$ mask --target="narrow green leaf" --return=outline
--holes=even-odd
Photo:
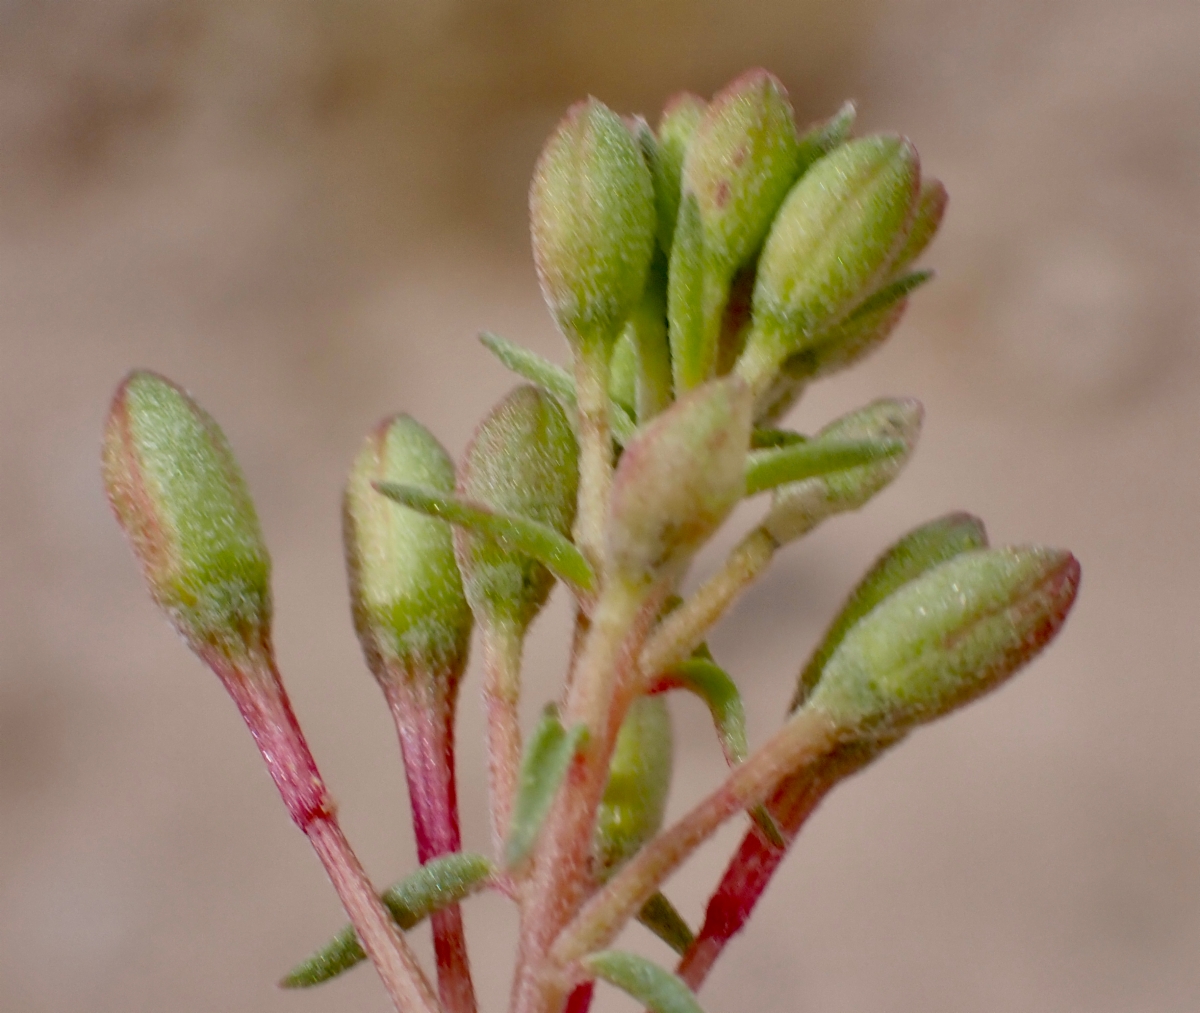
[[[653,687],[657,690],[677,688],[684,689],[698,696],[709,709],[720,744],[728,765],[733,768],[745,760],[748,750],[744,704],[735,682],[722,668],[709,658],[694,656],[670,669]],[[749,813],[769,841],[781,847],[786,845],[781,833],[765,806],[759,805]]]
[[[952,513],[920,526],[906,534],[879,557],[848,598],[800,675],[795,696],[789,708],[793,710],[802,705],[816,686],[829,659],[853,626],[892,593],[934,567],[967,551],[987,547],[987,535],[982,521],[967,513]]]
[[[664,894],[656,892],[644,904],[637,916],[637,920],[664,942],[680,956],[685,955],[696,938],[687,923]]]
[[[653,1013],[704,1013],[695,996],[679,977],[643,957],[623,951],[607,950],[591,954],[583,959],[582,963],[589,972],[626,992]]]
[[[868,297],[847,316],[846,322],[853,322],[894,304],[933,278],[935,273],[931,270],[918,270],[904,274],[885,285]]]
[[[479,335],[480,342],[498,358],[503,365],[555,397],[570,413],[576,410],[575,382],[568,371],[531,351],[494,333],[484,332]],[[622,445],[630,438],[637,426],[630,414],[620,404],[611,403],[611,424],[615,440]]]
[[[753,495],[786,484],[862,465],[904,453],[908,446],[900,439],[884,438],[857,440],[824,437],[771,449],[766,449],[752,452],[747,459],[746,495]]]
[[[520,863],[531,851],[556,794],[575,756],[586,740],[587,730],[584,724],[577,725],[568,731],[563,728],[554,705],[548,705],[526,748],[522,761],[506,847],[506,863],[510,868]]]
[[[402,505],[492,538],[506,549],[527,555],[543,564],[559,578],[585,594],[593,594],[596,586],[595,574],[584,556],[569,540],[550,527],[528,518],[498,512],[451,495],[416,486],[393,483],[374,483],[377,491]]]
[[[751,450],[780,448],[807,442],[809,437],[793,431],[767,427],[757,427],[752,431],[751,444]]]
[[[699,209],[694,195],[686,194],[681,202],[671,251],[668,278],[668,326],[675,395],[679,397],[708,378],[704,331],[705,247]]]
[[[457,903],[484,887],[495,870],[490,860],[480,854],[456,853],[431,860],[408,877],[387,890],[381,898],[398,926],[406,932],[432,913]],[[335,977],[367,958],[351,926],[346,926],[329,943],[291,971],[280,983],[281,987],[290,988],[310,987]]]

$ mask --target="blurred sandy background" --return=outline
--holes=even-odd
[[[914,523],[956,507],[982,513],[996,542],[1035,540],[1072,547],[1084,562],[1083,596],[1059,643],[1014,686],[955,720],[923,732],[827,803],[702,996],[709,1010],[925,1013],[1002,1010],[1195,1012],[1200,1006],[1200,549],[1197,427],[1200,422],[1200,7],[1192,0],[980,0],[779,0],[580,3],[382,0],[0,1],[0,978],[0,1009],[10,1012],[385,1010],[370,970],[304,995],[278,993],[271,982],[342,920],[316,861],[290,825],[229,702],[151,608],[98,487],[97,439],[110,390],[130,366],[153,366],[186,384],[225,426],[255,489],[276,562],[279,649],[294,700],[365,863],[381,883],[412,865],[406,806],[390,725],[349,630],[336,510],[344,468],[377,417],[402,407],[424,419],[456,454],[480,412],[512,382],[472,338],[488,326],[561,359],[563,349],[538,301],[525,232],[524,191],[539,144],[567,103],[591,91],[622,110],[652,113],[680,86],[708,93],[746,66],[763,63],[785,78],[803,121],[857,97],[864,128],[902,128],[953,195],[946,229],[929,258],[940,274],[889,347],[858,372],[820,386],[794,415],[803,428],[883,393],[917,395],[929,409],[923,448],[905,477],[861,515],[835,521],[788,554],[713,640],[718,654],[743,679],[755,737],[776,725],[798,665],[856,576],[882,546]],[[503,903],[483,898],[468,913],[485,1010],[504,1008],[514,920]],[[679,701],[677,812],[719,775],[721,763],[698,706]],[[477,700],[470,683],[460,718],[468,845],[484,847]],[[564,649],[559,601],[530,650],[529,712],[550,693]],[[737,833],[729,832],[668,889],[694,921]],[[636,929],[629,944],[662,953]],[[602,1009],[633,1009],[607,993]]]

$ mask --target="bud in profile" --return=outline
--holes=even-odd
[[[192,649],[202,656],[241,661],[249,655],[260,656],[268,641],[272,607],[269,584],[270,562],[248,488],[226,439],[214,420],[179,387],[153,372],[132,372],[117,389],[107,420],[103,448],[103,478],[109,501],[140,563],[151,594]]]
[[[867,439],[898,439],[908,445],[908,452],[880,459],[869,463],[782,486],[774,494],[771,508],[761,526],[779,546],[805,534],[828,517],[859,508],[891,482],[907,464],[919,436],[923,418],[923,407],[914,399],[882,399],[836,420],[821,430],[820,435],[850,440]]]
[[[794,710],[804,702],[819,682],[827,662],[855,624],[898,589],[933,568],[965,552],[987,547],[987,535],[982,521],[967,513],[954,513],[927,523],[909,532],[879,557],[851,594],[800,675],[795,696],[788,710]]]
[[[451,531],[447,524],[393,503],[373,489],[374,482],[409,483],[451,493],[455,485],[454,465],[434,437],[411,417],[401,414],[385,420],[367,437],[352,467],[343,498],[343,533],[355,627],[373,673],[381,680],[418,673],[457,681],[465,662],[472,621],[455,560]]]
[[[782,84],[774,76],[759,68],[742,75],[716,95],[705,111],[688,148],[682,171],[682,189],[696,197],[708,256],[716,272],[727,279],[757,251],[797,174],[799,151],[792,108]]]
[[[534,257],[544,297],[562,331],[570,341],[595,340],[612,341],[641,296],[655,240],[656,220],[651,173],[629,129],[616,114],[594,98],[574,105],[544,147],[536,167],[529,196]]]
[[[734,377],[711,381],[682,398],[643,429],[625,449],[614,478],[608,529],[609,561],[624,576],[635,580],[669,575],[699,549],[735,506],[745,490],[745,461],[750,439],[752,400],[746,385]]]
[[[1036,547],[967,551],[901,587],[853,626],[829,661],[807,707],[824,712],[843,731],[863,736],[890,735],[938,718],[992,690],[1040,652],[1061,627],[1075,599],[1080,577],[1079,563],[1069,552]]]
[[[599,878],[603,879],[635,854],[661,827],[670,786],[673,756],[672,728],[666,701],[662,696],[642,696],[632,703],[621,725],[610,764],[609,777],[598,813],[593,850]]]
[[[737,368],[761,391],[785,359],[806,345],[869,292],[907,238],[919,183],[917,154],[908,142],[896,137],[879,136],[850,141],[818,161],[793,188],[775,220],[758,264],[753,304],[754,330]]]
[[[667,101],[660,119],[657,134],[656,156],[652,167],[658,226],[658,243],[664,254],[669,254],[679,208],[684,160],[689,146],[705,111],[706,103],[697,95],[684,91]]]
[[[894,274],[902,270],[918,259],[932,241],[941,225],[948,202],[948,194],[944,185],[938,180],[923,180],[921,187],[910,230],[903,246],[888,269]]]
[[[481,423],[467,449],[459,469],[457,487],[459,496],[496,510],[536,520],[569,537],[575,511],[578,482],[578,449],[571,425],[555,399],[533,386],[520,386],[505,397]],[[508,627],[521,634],[544,604],[555,578],[542,564],[509,549],[485,535],[457,527],[454,534],[456,556],[468,601],[479,622]]]

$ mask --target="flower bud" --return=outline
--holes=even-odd
[[[794,710],[804,702],[821,679],[825,665],[854,625],[894,592],[936,566],[970,550],[986,548],[987,538],[983,523],[977,517],[964,513],[955,513],[937,519],[910,531],[878,558],[853,591],[800,675],[795,696],[788,710]]]
[[[472,620],[455,560],[451,529],[444,523],[389,501],[372,487],[377,482],[405,482],[447,492],[454,491],[454,465],[435,438],[411,417],[401,414],[384,421],[367,438],[352,467],[343,498],[343,532],[355,627],[376,678],[385,678],[392,670],[458,679],[466,659]]]
[[[750,439],[752,400],[747,386],[735,377],[711,381],[685,396],[646,426],[625,448],[614,478],[608,529],[609,554],[613,566],[626,577],[637,579],[671,575],[699,549],[739,501],[745,488],[745,461]]]
[[[728,277],[757,251],[797,174],[799,152],[792,108],[781,82],[761,68],[742,75],[713,98],[696,129],[682,167],[682,191],[696,195],[708,256],[719,274]]]
[[[853,626],[829,661],[808,706],[825,712],[838,727],[858,735],[889,735],[938,718],[992,690],[1040,652],[1061,627],[1073,603],[1080,578],[1079,563],[1069,552],[1036,547],[967,551],[901,587]]]
[[[704,114],[706,103],[698,96],[684,91],[667,101],[660,118],[657,134],[656,156],[652,167],[658,226],[657,236],[660,248],[666,255],[670,252],[680,201],[683,165],[689,145]]]
[[[820,332],[859,301],[884,271],[907,236],[920,179],[916,153],[909,143],[896,137],[876,136],[848,142],[818,161],[793,188],[775,220],[758,264],[753,304],[754,330],[738,369],[761,388],[785,359],[815,339]]]
[[[103,448],[103,477],[109,501],[140,563],[151,594],[192,649],[203,656],[237,660],[259,653],[268,640],[272,610],[269,558],[248,488],[226,439],[214,420],[179,387],[153,372],[132,372],[117,389],[107,420]]]
[[[575,511],[578,477],[578,449],[571,425],[555,399],[531,385],[515,388],[481,423],[467,449],[458,473],[458,495],[498,511],[533,519],[569,537]],[[545,566],[489,537],[460,527],[454,533],[455,551],[467,598],[479,622],[508,625],[522,633],[544,604],[554,582]]]
[[[889,269],[894,274],[902,270],[919,258],[934,238],[943,219],[948,201],[948,195],[944,185],[939,180],[926,180],[922,182],[910,230],[902,248],[896,255]]]
[[[655,240],[656,221],[651,173],[635,140],[622,120],[595,98],[574,105],[544,147],[536,167],[529,198],[534,257],[544,297],[562,331],[573,344],[584,339],[612,341],[641,296]]]
[[[915,399],[882,399],[838,419],[820,431],[820,435],[850,440],[887,438],[900,440],[908,445],[909,451],[869,463],[782,486],[775,492],[770,510],[762,525],[777,544],[782,545],[803,535],[829,516],[859,508],[892,481],[905,466],[918,439],[923,418],[923,407]]]
[[[610,363],[609,382],[609,391],[611,399],[633,417],[637,418],[637,391],[638,353],[632,332],[627,328],[625,332],[615,345]]]
[[[642,696],[632,703],[621,725],[610,764],[609,777],[598,813],[593,849],[600,879],[604,878],[636,853],[661,827],[670,786],[673,758],[673,743],[670,716],[665,700],[660,696]]]

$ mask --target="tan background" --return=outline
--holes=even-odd
[[[703,995],[710,1011],[1010,1011],[1194,1013],[1200,1006],[1200,732],[1197,482],[1200,363],[1200,7],[1192,0],[913,0],[554,3],[391,0],[0,1],[0,1008],[7,1012],[385,1010],[369,970],[305,995],[278,993],[271,981],[341,920],[318,866],[288,822],[229,703],[151,608],[98,488],[97,438],[110,390],[129,366],[153,366],[186,384],[223,423],[248,472],[276,558],[279,650],[296,705],[366,864],[381,882],[412,864],[402,785],[388,721],[348,628],[336,509],[343,472],[365,429],[400,407],[422,417],[456,454],[482,410],[512,382],[471,337],[487,326],[561,358],[563,349],[538,301],[524,229],[524,188],[539,144],[567,102],[591,91],[623,110],[653,113],[676,87],[709,91],[756,62],[783,76],[805,120],[856,96],[865,126],[903,129],[953,194],[948,224],[930,259],[940,274],[889,347],[858,373],[822,385],[795,414],[803,428],[882,393],[919,395],[929,410],[922,452],[902,480],[861,515],[835,521],[788,554],[715,637],[715,649],[743,681],[756,738],[776,724],[797,666],[857,574],[885,543],[916,522],[958,506],[984,514],[996,542],[1035,540],[1074,548],[1085,566],[1080,604],[1059,643],[1014,686],[955,720],[922,733],[827,804]],[[481,898],[468,913],[486,1011],[503,1008],[514,921],[503,903]],[[718,777],[721,762],[697,706],[680,701],[677,811]],[[472,682],[460,716],[467,838],[483,847],[478,709]],[[549,695],[563,651],[560,601],[530,649],[529,711]],[[669,888],[693,920],[735,837],[727,834]],[[633,1008],[606,993],[604,1009]]]

